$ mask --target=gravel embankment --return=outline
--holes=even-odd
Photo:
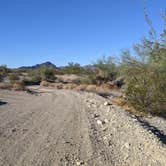
[[[109,101],[99,96],[94,94],[86,93],[84,99],[87,104],[89,108],[89,114],[90,112],[89,118],[92,124],[95,126],[96,130],[100,130],[100,137],[107,147],[111,148],[113,165],[117,166],[124,165],[129,165],[135,166],[139,165],[142,166],[146,165],[157,166],[166,166],[166,147],[164,143],[160,140],[159,136],[154,131],[155,125],[157,130],[158,128],[158,132],[161,132],[160,129],[163,129],[163,139],[166,138],[164,134],[165,129],[166,121],[163,119],[158,118],[148,119],[149,123],[147,123],[152,125],[148,127],[146,122],[138,120],[137,118],[122,110],[117,106],[114,105]],[[157,125],[156,121],[158,123],[158,127]]]

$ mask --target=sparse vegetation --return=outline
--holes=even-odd
[[[26,89],[24,83],[22,82],[15,82],[17,83],[13,83],[12,88],[13,89],[19,91],[25,90]]]
[[[88,73],[88,77],[89,81],[93,84],[102,85],[100,84],[105,83],[109,81],[113,81],[116,77],[117,73],[115,62],[114,64],[112,57],[103,57],[99,59],[93,64],[93,68],[92,72],[90,72]]]
[[[62,68],[61,71],[62,74],[84,74],[84,70],[82,66],[81,68],[81,65],[79,63],[75,63],[71,62],[69,63],[68,64],[68,65]]]
[[[31,77],[30,79],[26,79],[24,80],[25,84],[29,84],[33,85],[38,84],[36,85],[40,84],[41,81],[45,81],[54,82],[55,78],[56,80],[55,73],[55,69],[54,69],[50,67],[41,67],[37,69],[32,69],[29,73],[30,77]]]
[[[136,45],[135,48],[136,52],[138,56],[133,56],[128,52],[123,52],[121,68],[122,75],[126,76],[125,77],[125,81],[126,83],[124,92],[127,100],[129,104],[131,104],[136,110],[147,113],[156,114],[165,114],[166,112],[166,77],[166,51],[165,42],[155,42],[145,39],[144,39],[141,44]]]
[[[155,114],[166,114],[166,85],[165,87],[166,79],[166,30],[164,29],[161,35],[161,40],[154,40],[154,38],[149,39],[145,38],[138,44],[134,46],[135,54],[132,54],[128,51],[123,51],[122,54],[120,63],[115,63],[112,57],[103,57],[99,59],[93,64],[82,67],[80,64],[71,62],[66,67],[56,68],[53,64],[49,62],[37,65],[34,67],[25,67],[23,68],[10,70],[5,66],[0,66],[0,81],[2,82],[4,78],[8,78],[13,87],[20,87],[26,85],[37,85],[50,86],[55,87],[59,89],[63,88],[67,89],[71,89],[91,91],[97,92],[101,89],[105,89],[109,90],[116,87],[121,88],[123,85],[123,90],[126,100],[132,107],[141,112]],[[58,77],[56,78],[55,74],[67,76],[72,75],[77,76],[66,80],[62,77]],[[153,36],[154,28],[150,34]],[[4,83],[1,84],[2,88],[5,87]],[[166,22],[166,16],[162,17],[164,18]],[[56,79],[56,85],[54,83]]]
[[[39,69],[40,71],[39,70],[41,78],[43,81],[47,81],[52,82],[56,79],[55,74],[55,70],[52,68],[43,67]]]
[[[1,83],[6,76],[7,76],[10,71],[10,69],[8,69],[6,65],[1,65],[0,68],[0,81]]]
[[[9,79],[12,84],[13,84],[19,81],[20,79],[18,74],[17,73],[13,73],[9,75]]]

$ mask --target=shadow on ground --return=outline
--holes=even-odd
[[[120,97],[121,95],[121,93],[117,93],[109,92],[100,92],[96,93],[100,96],[101,96],[105,98],[116,97]]]
[[[150,131],[159,138],[160,141],[164,144],[166,144],[166,135],[163,133],[165,132],[163,132],[156,127],[152,125],[150,125],[147,121],[140,119],[142,118],[137,117],[138,122],[142,125],[140,126],[142,126],[149,131]]]
[[[154,135],[158,137],[160,141],[164,144],[166,144],[166,134],[162,131],[160,130],[156,127],[148,123],[148,122],[137,116],[136,117],[141,126],[143,126],[146,130],[151,131]],[[97,94],[105,98],[108,98],[112,96],[113,97],[119,97],[119,94],[113,93],[99,93]],[[160,116],[158,117],[162,118],[166,119],[166,114],[161,114],[159,115],[154,115],[156,116]]]
[[[7,102],[1,101],[0,102],[0,106],[3,105],[7,104]]]

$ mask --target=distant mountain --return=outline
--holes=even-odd
[[[25,69],[36,69],[42,67],[49,67],[56,68],[56,65],[52,64],[54,63],[48,62],[44,62],[46,63],[37,64],[33,66],[24,66],[17,68],[22,70]]]

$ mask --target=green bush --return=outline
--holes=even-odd
[[[41,77],[43,81],[48,81],[52,82],[56,79],[55,74],[55,70],[52,68],[51,68],[44,67],[40,69],[40,71]]]
[[[72,80],[72,83],[79,85],[82,84],[86,84],[86,85],[90,84],[94,84],[95,83],[91,81],[93,80],[91,79],[87,76],[83,75],[85,76],[82,76],[82,78],[80,78]]]
[[[81,84],[81,79],[76,79],[72,80],[72,83],[79,85]]]
[[[161,75],[159,70],[154,68],[150,68],[146,66],[142,66],[142,68],[132,68],[136,70],[134,75],[130,76],[130,78],[127,77],[126,86],[125,92],[126,98],[134,108],[139,111],[149,113],[162,113],[166,109],[164,103],[165,105],[166,99],[166,88],[164,85],[166,81],[166,75]],[[139,74],[137,73],[138,71],[139,73]]]
[[[147,113],[156,114],[166,114],[166,66],[162,64],[166,64],[166,53],[165,49],[161,48],[158,48],[158,50],[154,50],[153,45],[151,51],[147,52],[144,54],[141,53],[139,57],[137,57],[131,56],[129,52],[124,52],[123,55],[123,61],[121,65],[121,72],[125,77],[125,83],[126,83],[124,91],[127,100],[129,104],[133,106],[136,110]],[[154,57],[154,53],[155,51],[155,55]]]
[[[69,63],[67,63],[69,64],[65,67],[61,69],[61,73],[64,74],[79,74],[77,75],[81,74],[84,74],[84,69],[79,65],[81,64],[71,62]]]
[[[117,74],[117,70],[116,65],[113,61],[112,57],[103,57],[99,59],[98,59],[96,63],[94,63],[95,75],[93,74],[94,75],[90,75],[90,77],[92,80],[92,82],[97,82],[95,83],[100,84],[104,82],[104,83],[108,81],[112,81],[116,78]]]
[[[27,83],[30,82],[33,84],[38,84],[42,81],[47,81],[52,82],[56,79],[55,74],[55,70],[53,68],[49,67],[39,67],[41,68],[31,70],[29,74],[31,78],[31,79],[28,80],[30,81],[26,80],[25,80]]]
[[[33,75],[35,76],[31,76],[33,77],[29,79],[24,79],[23,82],[25,85],[39,85],[41,81],[41,77],[36,75],[37,76]]]

